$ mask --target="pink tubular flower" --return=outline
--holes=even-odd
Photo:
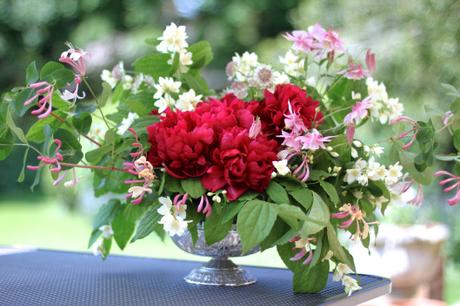
[[[369,76],[369,72],[363,68],[362,64],[357,64],[350,61],[347,69],[343,71],[342,71],[338,73],[344,74],[345,77],[349,79],[355,80],[359,80]]]
[[[293,171],[294,176],[296,176],[300,181],[305,182],[307,181],[310,175],[310,169],[308,163],[308,158],[306,155],[303,159],[302,163]]]
[[[258,117],[256,117],[251,126],[249,130],[249,138],[254,139],[260,134],[261,130],[262,127],[260,118]]]
[[[63,161],[63,157],[61,153],[59,153],[60,147],[61,149],[62,144],[61,140],[57,139],[54,139],[54,143],[56,144],[56,147],[54,151],[54,157],[42,155],[40,155],[36,158],[40,161],[39,165],[35,166],[28,165],[26,168],[29,170],[35,171],[39,169],[42,165],[49,165],[50,167],[50,171],[54,173],[59,173],[62,169],[60,163],[61,162]],[[58,180],[60,179],[59,177]]]
[[[351,143],[353,140],[356,125],[363,119],[368,116],[368,110],[372,107],[372,103],[370,97],[368,97],[352,106],[352,111],[344,117],[344,123],[347,128],[346,135],[348,143]]]
[[[415,185],[416,190],[416,195],[410,200],[406,202],[410,204],[417,206],[421,206],[423,203],[424,197],[423,186],[419,183],[417,183],[411,178],[406,175],[401,182],[399,182],[391,186],[391,191],[396,194],[401,195],[405,193]]]
[[[442,170],[441,171],[437,171],[434,175],[438,177],[441,176],[445,176],[449,177],[439,182],[439,185],[444,187],[445,185],[450,184],[452,185],[446,187],[443,191],[447,193],[455,189],[455,194],[452,198],[448,199],[448,203],[450,206],[454,206],[458,204],[460,201],[460,177],[453,174],[449,172]]]
[[[332,140],[333,136],[322,136],[316,129],[312,129],[311,131],[302,136],[299,136],[298,138],[302,144],[302,149],[306,150],[315,151],[321,148],[321,149],[325,149],[326,148],[325,143],[326,143]]]
[[[84,99],[86,95],[84,91],[83,91],[81,97],[78,93],[80,84],[81,84],[81,79],[80,75],[75,75],[74,84],[75,87],[73,91],[68,91],[70,90],[66,89],[61,93],[61,97],[63,100],[75,102],[78,99]]]
[[[315,238],[313,238],[301,239],[301,238],[297,236],[288,241],[295,244],[295,245],[292,250],[295,251],[296,249],[300,249],[300,251],[292,257],[289,259],[292,261],[298,261],[302,259],[307,253],[308,251],[308,255],[307,257],[303,262],[304,266],[312,262],[313,256],[314,253],[311,247],[310,243],[315,241]]]
[[[188,198],[188,194],[187,193],[185,194],[178,194],[174,197],[173,202],[173,203],[175,207],[176,211],[180,211],[180,206],[185,205]]]
[[[331,218],[336,219],[342,219],[349,218],[341,222],[338,228],[344,229],[348,229],[355,221],[356,228],[356,232],[352,236],[352,240],[361,239],[367,239],[369,232],[369,225],[379,223],[377,222],[366,222],[364,218],[365,217],[365,213],[361,211],[358,205],[345,204],[339,208],[339,212],[331,214]],[[360,227],[362,223],[362,228]]]
[[[291,33],[287,33],[283,35],[283,37],[292,42],[294,42],[293,47],[296,51],[297,50],[305,52],[308,52],[312,50],[313,40],[313,38],[309,32],[296,30],[298,31],[293,31],[291,35]]]
[[[200,199],[199,206],[198,204],[197,211],[198,213],[202,213],[205,214],[206,218],[210,216],[212,212],[212,208],[210,203],[209,200],[206,195],[202,195]]]
[[[367,68],[368,68],[370,74],[372,74],[375,72],[376,64],[376,59],[375,54],[370,50],[372,49],[368,49],[366,53],[366,57],[365,59]]]
[[[51,114],[52,110],[52,99],[54,88],[52,85],[45,81],[40,81],[42,82],[37,82],[29,85],[29,87],[36,90],[35,95],[30,98],[24,102],[24,106],[30,105],[33,102],[38,98],[39,98],[37,103],[38,109],[33,110],[31,113],[33,115],[37,115],[37,119],[42,119],[47,117]]]
[[[289,113],[284,115],[285,117],[284,121],[285,125],[285,129],[291,130],[292,131],[296,134],[307,131],[307,127],[305,126],[304,122],[300,116],[295,112],[293,110],[292,106],[290,102],[288,102],[288,111]]]
[[[69,42],[68,45],[69,49],[66,51],[62,52],[62,53],[59,59],[60,62],[70,65],[74,70],[77,73],[81,76],[85,76],[86,72],[86,66],[85,59],[88,53],[81,49],[75,49]]]
[[[397,138],[397,139],[401,140],[406,138],[409,137],[409,139],[402,147],[403,150],[408,150],[415,142],[417,136],[418,130],[418,126],[417,122],[413,119],[407,116],[400,116],[390,121],[391,126],[392,125],[398,123],[407,123],[411,126],[410,129],[400,134]]]

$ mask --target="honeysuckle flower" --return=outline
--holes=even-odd
[[[349,64],[346,70],[339,72],[339,73],[344,75],[346,78],[354,80],[359,80],[368,77],[369,75],[368,71],[363,68],[362,64],[352,63],[354,62],[349,62]]]
[[[443,176],[447,176],[447,178],[440,181],[439,185],[446,188],[442,190],[447,193],[450,192],[455,189],[455,193],[453,197],[449,199],[448,198],[448,203],[450,206],[454,206],[460,203],[460,176],[455,175],[449,172],[444,170],[436,171],[434,175],[438,177]],[[450,184],[450,186],[446,185]]]
[[[331,214],[331,218],[336,219],[343,219],[347,218],[347,220],[342,221],[338,228],[344,229],[348,229],[355,222],[356,230],[352,236],[352,240],[362,239],[366,239],[369,234],[369,225],[379,223],[377,222],[368,222],[364,219],[365,213],[360,209],[358,205],[352,205],[348,203],[343,205],[339,208],[339,212]]]
[[[169,94],[165,94],[165,95],[154,102],[154,104],[158,109],[158,113],[163,113],[168,107],[172,107],[175,106],[176,102]]]
[[[292,136],[296,136],[303,132],[305,132],[308,130],[304,123],[302,119],[297,113],[293,111],[292,106],[290,102],[288,102],[288,111],[289,113],[284,115],[285,117],[284,121],[285,125],[285,129],[291,130],[295,134]]]
[[[368,69],[370,74],[373,74],[375,71],[376,65],[376,61],[375,54],[370,50],[372,49],[368,49],[366,53],[366,57],[365,59],[366,65]]]
[[[74,81],[74,85],[75,87],[73,91],[66,89],[61,93],[61,97],[63,100],[75,102],[78,99],[84,99],[86,95],[84,91],[83,91],[81,97],[78,93],[80,84],[81,84],[81,79],[80,75],[76,75]]]
[[[76,174],[75,168],[72,168],[72,179],[65,182],[63,184],[65,188],[69,188],[74,187],[78,184],[79,180]],[[65,178],[67,171],[63,173]],[[54,183],[53,184],[54,186]]]
[[[198,103],[202,100],[202,95],[197,95],[195,91],[191,89],[186,92],[181,94],[180,94],[178,99],[176,103],[175,104],[176,109],[178,109],[182,111],[193,111]]]
[[[210,216],[212,212],[212,208],[208,198],[206,195],[202,195],[200,199],[199,206],[198,204],[197,211],[198,213],[202,213],[205,214],[206,218]]]
[[[179,93],[181,85],[182,85],[181,82],[177,81],[170,77],[159,77],[158,82],[158,84],[154,84],[154,87],[156,91],[154,95],[154,99],[160,99],[164,95],[166,94]]]
[[[285,159],[278,161],[274,161],[272,162],[275,169],[279,175],[286,175],[290,173],[290,170],[288,166],[288,160],[286,159]]]
[[[37,119],[42,119],[47,117],[51,114],[52,110],[52,99],[54,90],[54,86],[45,81],[41,81],[34,83],[30,84],[29,87],[35,90],[35,95],[30,98],[24,102],[24,106],[28,106],[38,98],[39,98],[37,103],[38,109],[31,111],[31,115],[37,115]]]
[[[342,279],[342,284],[345,288],[344,289],[348,296],[349,296],[355,291],[362,289],[362,287],[360,287],[357,281],[353,278],[349,276],[345,275]]]
[[[148,187],[144,186],[133,186],[128,189],[128,197],[129,197],[133,198],[132,203],[135,204],[140,204],[145,194],[149,194],[152,193],[152,189]]]
[[[369,97],[368,97],[357,103],[352,106],[352,111],[344,117],[344,123],[347,127],[346,134],[348,143],[352,143],[353,139],[356,125],[363,119],[367,117],[370,109],[372,105]]]
[[[390,121],[390,124],[393,125],[397,123],[408,123],[410,126],[409,130],[406,131],[400,134],[400,135],[396,138],[400,140],[408,138],[409,136],[409,140],[402,146],[403,151],[408,149],[415,143],[417,134],[418,132],[418,124],[416,121],[409,117],[405,116],[400,116]]]
[[[102,233],[103,238],[108,239],[112,237],[113,235],[113,230],[111,226],[112,225],[101,225],[103,226],[99,227],[99,231],[103,232]]]
[[[174,207],[174,211],[175,215],[183,219],[187,218],[186,217],[186,209],[187,207],[186,202],[188,198],[188,194],[177,194],[174,198],[173,203]]]
[[[352,271],[347,265],[342,263],[338,263],[334,271],[333,276],[333,280],[336,281],[340,281],[346,274],[353,273],[353,269]]]
[[[158,213],[163,216],[158,223],[163,225],[165,231],[171,236],[177,235],[182,236],[187,228],[188,221],[185,221],[186,213],[186,207],[187,194],[184,195],[176,195],[174,202],[168,197],[161,197],[158,199],[161,205],[157,210]]]
[[[131,126],[135,120],[139,118],[139,116],[135,113],[129,112],[127,117],[123,119],[120,125],[117,129],[117,134],[120,134],[118,135],[123,136],[125,133]]]
[[[305,156],[299,166],[293,171],[293,175],[297,177],[300,181],[305,182],[307,181],[310,175],[310,170],[308,162],[308,158],[309,157]]]
[[[308,251],[308,255],[302,263],[305,265],[309,264],[312,261],[314,252],[311,247],[310,243],[316,240],[315,238],[301,238],[297,236],[293,238],[289,241],[294,243],[294,247],[291,249],[294,251],[298,249],[299,249],[298,253],[297,253],[292,257],[289,259],[292,261],[298,261],[304,258]]]
[[[49,165],[50,167],[50,171],[54,173],[56,173],[60,172],[62,168],[60,164],[63,160],[63,156],[62,155],[59,151],[62,145],[62,141],[58,139],[54,139],[54,143],[56,144],[56,147],[54,151],[54,157],[42,155],[40,155],[36,158],[40,161],[39,165],[35,166],[28,165],[27,168],[29,170],[35,171],[39,169],[42,165]]]
[[[73,68],[76,73],[83,77],[86,73],[86,62],[87,52],[81,49],[77,49],[73,47],[69,42],[68,44],[67,44],[69,48],[68,50],[63,52],[60,57],[59,60],[61,62],[69,65]]]
[[[309,150],[313,152],[319,149],[326,149],[326,143],[331,141],[333,137],[334,136],[322,136],[316,129],[312,129],[304,135],[303,136],[299,136],[298,138],[302,145],[302,149],[307,150]]]
[[[186,40],[188,37],[185,26],[178,26],[174,23],[172,23],[166,27],[162,34],[158,39],[160,42],[158,46],[156,47],[158,51],[163,53],[174,52],[179,52],[184,49],[188,47],[188,44]]]
[[[248,133],[249,133],[249,137],[252,139],[255,139],[260,133],[262,128],[261,121],[259,117],[256,117],[251,126]]]

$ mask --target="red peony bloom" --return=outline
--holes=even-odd
[[[209,167],[209,163],[206,157],[209,146],[214,140],[214,131],[210,128],[202,124],[199,116],[193,112],[182,112],[178,111],[174,112],[167,108],[165,117],[161,117],[161,121],[152,125],[147,128],[151,148],[148,154],[148,160],[156,167],[163,166],[169,174],[177,178],[199,177],[205,173]]]
[[[313,100],[313,97],[307,95],[306,91],[292,84],[282,84],[276,86],[274,94],[267,90],[264,93],[264,99],[260,104],[258,114],[261,118],[262,124],[262,129],[267,133],[271,135],[280,135],[281,131],[284,127],[284,115],[288,113],[289,103],[290,101],[293,111],[300,115],[306,127],[310,128],[315,127],[321,122],[323,117],[322,113],[316,110],[319,105],[319,101]]]
[[[227,198],[231,201],[236,199],[249,189],[262,192],[266,189],[270,181],[273,170],[272,162],[277,160],[277,153],[278,143],[274,140],[270,140],[265,136],[261,134],[254,139],[249,139],[248,130],[240,127],[234,127],[223,132],[218,145],[211,153],[213,166],[211,166],[201,180],[204,187],[209,190],[214,192],[220,189],[227,189]]]

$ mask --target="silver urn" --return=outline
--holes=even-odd
[[[202,224],[197,224],[198,238],[195,244],[193,244],[191,235],[188,230],[181,236],[175,236],[171,237],[175,244],[184,251],[192,254],[201,256],[212,257],[212,259],[200,267],[194,269],[184,278],[186,282],[194,284],[220,286],[242,286],[252,284],[256,282],[256,278],[246,271],[231,261],[228,257],[237,257],[242,256],[242,246],[240,238],[235,226],[233,226],[227,236],[222,240],[211,245],[206,245],[205,238],[204,229]],[[245,254],[246,255],[252,254],[258,252],[260,248],[256,247]]]

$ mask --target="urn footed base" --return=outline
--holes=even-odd
[[[243,286],[253,284],[256,282],[256,278],[251,275],[251,274],[232,262],[232,261],[225,257],[214,258],[200,267],[194,269],[184,278],[186,282],[193,284],[217,286]]]

